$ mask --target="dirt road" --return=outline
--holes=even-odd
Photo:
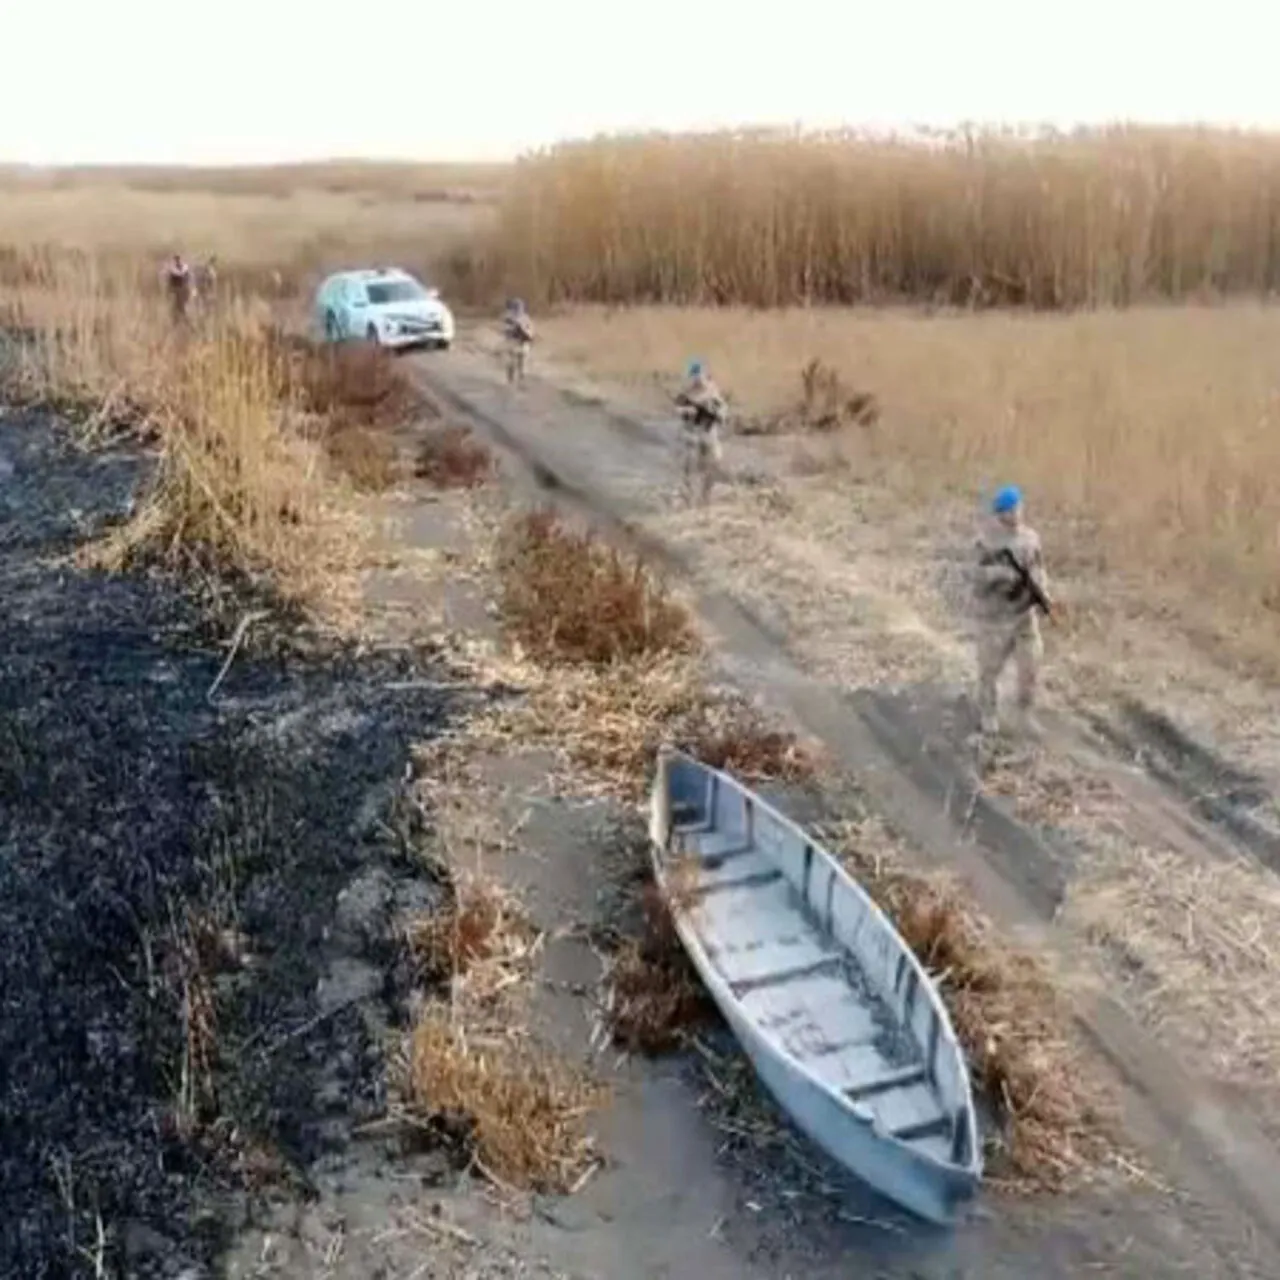
[[[944,722],[964,712],[929,687],[849,692],[811,674],[791,651],[784,634],[702,572],[693,535],[682,546],[654,531],[654,515],[670,507],[676,472],[669,426],[535,381],[517,393],[500,385],[491,361],[459,350],[452,359],[419,362],[418,376],[519,462],[524,484],[586,516],[672,570],[696,590],[702,618],[718,638],[725,669],[823,741],[845,765],[871,803],[907,838],[922,857],[964,872],[986,909],[1002,924],[1069,958],[1075,941],[1054,918],[1072,867],[1071,853],[1017,821],[1006,805],[983,789],[949,740],[954,730]],[[1127,1254],[1106,1260],[1114,1274],[1274,1275],[1280,1262],[1280,1203],[1270,1192],[1280,1174],[1280,1162],[1245,1103],[1227,1100],[1189,1073],[1119,1000],[1104,992],[1078,1000],[1081,1031],[1117,1075],[1129,1129],[1177,1193],[1176,1205],[1154,1206],[1133,1195],[1111,1203],[1129,1232]],[[1167,789],[1158,791],[1130,773],[1131,808],[1150,821],[1169,823],[1172,809],[1185,837],[1210,849],[1223,838]],[[744,481],[767,489],[771,459],[734,441]],[[1060,725],[1062,750],[1086,750],[1073,723]],[[1052,1240],[1051,1216],[1031,1229]],[[1009,1209],[993,1204],[987,1211],[1004,1216]],[[1166,1235],[1176,1220],[1177,1245]]]

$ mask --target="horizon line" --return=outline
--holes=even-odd
[[[886,142],[925,143],[972,138],[1029,141],[1067,140],[1119,132],[1184,133],[1216,133],[1226,135],[1280,136],[1280,122],[1232,122],[1190,118],[1178,121],[1118,117],[1099,121],[969,120],[947,124],[927,123],[854,123],[830,125],[758,122],[716,127],[664,128],[625,128],[570,135],[517,148],[501,156],[478,154],[290,154],[271,159],[237,159],[183,160],[123,158],[43,161],[0,157],[0,169],[45,171],[135,169],[265,169],[290,167],[351,165],[503,167],[557,148],[606,141],[622,141],[649,138],[701,138],[740,135],[790,135],[815,139],[844,137]]]

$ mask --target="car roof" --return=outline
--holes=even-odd
[[[364,284],[379,282],[409,280],[425,288],[426,286],[421,278],[400,268],[384,268],[347,269],[334,272],[327,276],[318,287],[317,293],[326,293],[340,282],[349,281]]]
[[[401,279],[413,279],[410,273],[400,268],[369,268],[349,270],[336,273],[335,278],[344,278],[363,281],[371,281]]]

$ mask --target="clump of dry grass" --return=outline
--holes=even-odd
[[[894,922],[900,934],[936,980],[956,1032],[967,1053],[975,1083],[990,1103],[1001,1131],[994,1173],[1014,1186],[1031,1190],[1063,1190],[1098,1166],[1111,1151],[1108,1121],[1096,1081],[1089,1079],[1065,1032],[1071,1016],[1049,974],[1035,956],[998,940],[968,897],[952,880],[915,874],[888,859],[865,852],[859,838],[846,832],[836,845],[849,869]]]
[[[274,328],[266,330],[263,340],[269,358],[280,361],[284,377],[283,396],[292,397],[303,414],[312,419],[331,461],[359,490],[380,491],[392,486],[400,476],[399,451],[394,432],[435,411],[385,349],[366,343],[319,344]]]
[[[415,475],[442,489],[471,489],[485,483],[493,473],[494,461],[491,451],[464,426],[447,425],[427,430],[419,443],[415,463]]]
[[[466,982],[466,996],[488,1002],[525,976],[541,939],[518,900],[491,877],[457,872],[451,879],[446,904],[412,924],[408,941],[422,980],[431,985],[452,985],[459,980]]]
[[[411,1035],[406,1072],[406,1099],[412,1108],[425,1116],[462,1123],[475,1159],[489,1175],[510,1188],[546,1192],[572,1192],[600,1161],[587,1130],[587,1119],[603,1100],[603,1090],[578,1070],[512,1028],[469,1029],[442,1008],[432,1006],[419,1019]]]
[[[398,427],[425,409],[423,399],[390,352],[372,343],[319,343],[272,328],[264,332],[263,343],[287,362],[291,385],[295,389],[304,410],[331,421],[351,420],[368,427]]]
[[[776,435],[795,430],[830,435],[852,425],[872,427],[880,420],[880,406],[874,394],[855,390],[847,384],[844,373],[815,355],[800,370],[801,393],[796,404],[782,406],[761,414],[747,415],[740,423],[737,433],[745,435]]]
[[[680,656],[597,667],[585,666],[533,670],[528,700],[501,712],[500,734],[521,741],[547,741],[559,748],[578,770],[606,789],[632,798],[643,794],[649,772],[667,727],[697,713],[703,694],[697,667]]]
[[[293,420],[275,371],[254,334],[223,331],[215,339],[197,342],[178,354],[152,410],[162,448],[153,482],[134,521],[115,534],[101,562],[105,565],[157,561],[207,573],[237,575],[253,580],[270,578],[277,590],[306,604],[335,603],[347,589],[361,539],[353,516],[341,509],[323,458]]]
[[[401,477],[402,469],[399,450],[393,438],[384,433],[358,426],[336,424],[325,430],[324,439],[328,460],[336,471],[347,479],[356,490],[367,493],[378,493],[393,487]]]
[[[549,509],[517,514],[502,532],[495,555],[500,587],[499,606],[507,632],[533,660],[546,664],[606,664],[696,650],[698,640],[688,612],[638,559],[628,559],[587,532],[572,531]]]
[[[321,457],[291,421],[272,367],[253,335],[224,332],[211,341],[197,342],[176,355],[152,410],[162,448],[154,480],[136,519],[113,540],[119,563],[158,559],[178,565],[259,578],[269,574],[286,594],[313,601],[328,595],[340,582],[334,571],[349,569],[356,546],[354,529],[337,509]]]
[[[802,426],[815,431],[833,431],[849,424],[872,426],[879,420],[879,406],[871,393],[857,391],[847,385],[841,371],[814,356],[801,371],[802,395],[797,418]]]
[[[1243,291],[1265,296],[1280,283],[1280,251],[1270,234],[1280,173],[1280,141],[1274,135],[1136,127],[1027,137],[966,132],[916,141],[837,134],[724,133],[694,136],[613,137],[564,144],[528,158],[511,174],[499,232],[513,272],[529,295],[555,300],[769,306],[920,299],[961,306],[1080,307]]]
[[[707,695],[702,701],[697,713],[684,723],[671,727],[670,741],[709,766],[731,772],[749,781],[771,780],[796,783],[811,779],[819,768],[820,756],[815,744],[803,742],[791,731],[775,723],[758,708],[737,697]]]
[[[538,739],[555,743],[581,773],[617,796],[636,797],[646,789],[660,745],[681,747],[715,767],[728,768],[749,779],[803,780],[812,776],[819,762],[817,753],[740,696],[709,687],[694,617],[638,559],[628,559],[591,533],[568,530],[551,511],[518,513],[499,530],[491,555],[504,625],[530,664],[530,695],[525,704],[502,713],[502,733],[527,740]]]
[[[608,794],[632,800],[641,797],[648,787],[659,748],[666,743],[681,748],[716,767],[727,768],[750,780],[805,781],[813,776],[821,761],[817,748],[772,723],[765,714],[742,699],[708,687],[704,665],[688,655],[676,654],[654,659],[640,659],[603,666],[559,666],[529,671],[527,700],[498,712],[493,732],[520,742],[544,741],[558,748],[573,766],[579,785],[595,785]]]
[[[683,1046],[691,1032],[716,1020],[718,1012],[694,971],[676,931],[671,911],[682,909],[678,896],[672,901],[650,880],[641,891],[642,926],[639,936],[624,939],[611,960],[603,982],[606,990],[605,1009],[613,1039],[629,1051],[652,1055]]]

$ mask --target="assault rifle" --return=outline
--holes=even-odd
[[[1048,599],[1029,571],[1018,559],[1009,548],[1005,547],[998,552],[997,558],[1006,561],[1017,573],[1020,580],[1019,587],[1026,590],[1035,606],[1039,608],[1046,617],[1052,616],[1053,610]],[[1010,600],[1017,599],[1018,587],[1010,592]]]
[[[676,405],[692,412],[695,424],[702,426],[721,424],[727,420],[727,406],[722,400],[711,406],[695,401],[682,391],[671,396]]]

